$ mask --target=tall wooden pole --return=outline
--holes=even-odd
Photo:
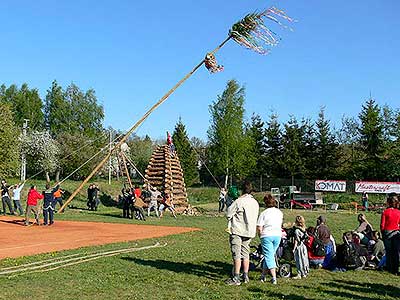
[[[146,120],[148,116],[164,102],[165,102],[170,95],[192,75],[202,66],[205,61],[204,59],[197,65],[187,74],[172,88],[157,102],[145,113],[141,119],[137,121],[111,150],[106,156],[92,171],[82,182],[78,187],[71,195],[64,204],[58,211],[62,213],[67,206],[74,198],[84,186],[101,168],[108,160],[114,150],[119,148],[140,125]],[[219,46],[212,51],[213,54],[217,52],[221,48],[231,39],[230,34]]]
[[[123,163],[126,173],[129,184],[131,189],[133,188],[132,182],[130,177],[129,170],[126,163],[125,155],[124,153],[120,153],[123,155],[121,155]]]
[[[108,184],[111,185],[111,180],[112,172],[111,167],[112,169],[112,161],[111,156],[110,154],[109,161],[109,165],[108,180]],[[110,127],[109,140],[109,151],[111,155],[112,149],[112,131]]]

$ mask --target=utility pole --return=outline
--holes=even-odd
[[[108,182],[110,186],[111,184],[111,178],[112,172],[111,174],[112,160],[111,154],[112,150],[112,130],[110,127],[109,140],[109,151],[110,155],[109,160],[109,167]]]
[[[25,181],[26,177],[26,157],[23,151],[22,154],[21,160],[22,158],[21,165],[21,177],[20,175],[21,182]],[[22,131],[23,137],[26,137],[27,133],[29,119],[24,119],[23,128],[22,126]]]

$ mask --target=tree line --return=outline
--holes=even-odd
[[[45,98],[42,100],[37,89],[31,88],[25,83],[19,87],[14,84],[8,86],[0,85],[0,109],[1,113],[0,124],[0,139],[2,159],[0,166],[0,176],[16,176],[20,173],[21,155],[26,156],[28,176],[41,171],[48,175],[52,173],[60,174],[67,174],[71,172],[96,153],[107,138],[104,134],[103,124],[104,116],[104,108],[98,103],[95,91],[91,89],[84,91],[72,83],[64,89],[55,80],[47,91]],[[89,164],[76,173],[75,179],[88,172],[92,165]],[[28,127],[26,135],[21,135],[21,129],[26,121]],[[73,152],[85,144],[89,146],[78,152]]]
[[[222,93],[209,105],[210,119],[206,142],[196,137],[189,138],[186,127],[180,118],[176,124],[172,137],[182,165],[187,185],[210,184],[216,180],[222,185],[227,179],[234,180],[262,176],[277,178],[368,180],[400,180],[400,110],[386,105],[380,107],[372,97],[364,102],[357,117],[343,116],[340,127],[334,129],[322,106],[315,120],[306,117],[299,119],[292,115],[283,124],[276,113],[271,113],[265,121],[258,113],[254,113],[247,120],[245,108],[246,93],[244,87],[234,80],[230,80]],[[54,81],[42,100],[37,89],[29,88],[27,84],[0,86],[0,154],[0,176],[17,176],[20,170],[21,154],[27,157],[28,175],[40,171],[50,174],[67,175],[74,172],[72,179],[84,178],[103,155],[96,157],[86,165],[81,166],[108,144],[110,130],[103,127],[104,111],[93,89],[85,91],[72,83],[64,88]],[[140,172],[144,172],[155,146],[166,142],[153,140],[149,136],[141,137],[134,135],[128,141],[131,157]],[[26,136],[20,135],[25,119],[29,120],[29,130]],[[122,132],[115,131],[113,138]]]
[[[244,107],[245,101],[245,90],[236,80],[229,80],[225,89],[210,106],[210,123],[207,134],[209,139],[205,144],[193,137],[191,146],[197,149],[196,154],[201,160],[197,175],[199,182],[212,183],[214,177],[218,178],[219,184],[223,184],[223,178],[243,179],[264,176],[274,178],[320,179],[365,180],[378,180],[399,181],[400,175],[400,110],[386,105],[380,107],[372,97],[364,102],[357,117],[342,116],[340,128],[334,128],[326,116],[324,107],[321,107],[315,122],[310,118],[303,118],[299,120],[292,114],[286,123],[279,122],[279,116],[273,112],[265,121],[258,113],[253,113],[250,120],[246,120]],[[197,165],[199,160],[192,159],[192,166]],[[210,171],[206,170],[205,165]]]

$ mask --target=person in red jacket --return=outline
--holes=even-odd
[[[310,226],[310,227],[307,228],[308,239],[305,242],[306,248],[307,246],[308,255],[310,266],[316,267],[317,268],[321,268],[325,258],[325,256],[318,256],[313,253],[313,247],[312,247],[314,239],[315,239],[315,227]]]
[[[394,274],[399,274],[400,244],[400,211],[397,207],[398,203],[398,198],[396,194],[390,194],[387,200],[387,208],[383,212],[381,218],[381,222],[380,227],[385,247],[386,255],[386,266],[388,271]]]
[[[26,212],[25,225],[28,226],[30,225],[29,218],[31,212],[33,212],[35,217],[36,223],[38,226],[39,224],[39,219],[37,205],[39,200],[44,198],[44,196],[36,190],[36,186],[32,185],[28,193],[27,204]]]
[[[135,198],[140,198],[141,196],[141,192],[142,194],[140,187],[137,185],[136,184],[134,191]]]

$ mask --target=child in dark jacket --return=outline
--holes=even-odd
[[[44,198],[43,209],[44,225],[50,225],[54,224],[54,219],[55,201],[54,194],[59,188],[59,184],[57,184],[55,188],[51,188],[49,183],[46,184],[46,189],[43,193]]]

